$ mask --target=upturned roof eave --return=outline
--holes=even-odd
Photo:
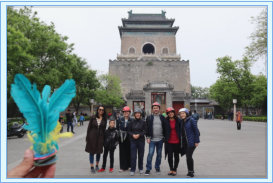
[[[122,36],[122,32],[174,32],[176,34],[179,28],[180,27],[174,27],[162,28],[164,27],[160,28],[135,28],[129,27],[131,28],[119,26],[119,28],[118,26],[119,30],[120,36]]]
[[[146,23],[150,24],[148,23],[153,24],[161,23],[163,24],[170,23],[171,28],[172,27],[175,20],[175,19],[158,20],[132,20],[123,18],[122,20],[122,24],[125,28],[126,23]]]

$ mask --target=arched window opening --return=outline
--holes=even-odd
[[[131,47],[129,50],[129,54],[135,54],[135,49]]]
[[[168,48],[163,48],[162,53],[163,54],[168,54]]]
[[[155,50],[154,46],[151,44],[149,43],[144,45],[142,50],[144,54],[154,54]]]

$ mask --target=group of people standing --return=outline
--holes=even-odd
[[[130,171],[131,176],[135,175],[137,162],[140,175],[141,174],[150,175],[152,168],[152,161],[155,150],[156,152],[156,159],[154,168],[157,174],[160,174],[161,170],[160,168],[162,156],[162,149],[165,148],[165,158],[168,157],[168,162],[170,170],[168,173],[169,176],[175,176],[177,172],[180,156],[186,155],[186,157],[188,172],[187,176],[194,177],[194,162],[192,156],[195,149],[200,142],[199,137],[200,134],[197,125],[197,121],[189,115],[189,110],[185,108],[180,109],[177,117],[177,115],[172,107],[167,108],[166,112],[167,116],[165,117],[160,114],[160,104],[156,102],[152,104],[152,115],[148,116],[144,121],[141,115],[142,111],[140,109],[136,109],[133,113],[134,118],[130,117],[131,110],[127,105],[123,109],[123,116],[117,119],[111,118],[109,120],[109,126],[106,131],[107,121],[104,106],[99,106],[97,110],[96,115],[92,116],[87,129],[86,144],[85,151],[89,153],[89,157],[91,170],[92,173],[105,171],[106,163],[108,152],[110,153],[110,167],[109,172],[113,172],[114,156],[114,151],[119,143],[119,148],[120,172],[131,170]],[[143,164],[145,145],[145,136],[149,147],[146,166],[146,171],[144,172]],[[100,154],[103,152],[103,147],[104,149],[102,169],[99,169]],[[94,167],[94,156],[96,156],[96,162]]]

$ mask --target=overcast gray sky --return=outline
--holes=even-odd
[[[130,7],[122,8],[69,7],[33,7],[33,10],[38,12],[38,16],[43,21],[47,23],[54,22],[57,32],[64,36],[69,36],[68,43],[75,43],[75,53],[80,57],[85,58],[91,68],[97,70],[99,74],[108,72],[109,59],[115,59],[120,52],[120,38],[118,28],[121,24],[121,18],[128,18],[128,10],[133,10],[133,13],[161,13],[161,10],[166,10],[166,18],[175,18],[174,26],[180,26],[176,35],[177,49],[177,53],[180,54],[182,59],[190,61],[191,84],[195,86],[209,87],[216,81],[218,76],[216,72],[216,58],[228,55],[235,59],[241,59],[245,51],[245,47],[249,45],[250,41],[249,36],[255,29],[255,25],[251,24],[251,16],[256,16],[261,12],[263,7],[182,7],[166,8],[162,7],[158,8],[132,8]],[[253,65],[252,72],[256,74],[264,72],[264,65],[262,60]]]

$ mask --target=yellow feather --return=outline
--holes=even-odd
[[[71,132],[66,132],[59,135],[61,138],[68,138],[73,137],[74,134]]]
[[[29,131],[27,132],[27,136],[30,141],[30,142],[34,143],[34,140]]]
[[[60,138],[68,138],[73,137],[74,134],[71,132],[60,133],[60,131],[62,127],[60,123],[58,121],[57,125],[54,130],[51,131],[48,136],[46,142],[42,143],[43,142],[39,143],[39,145],[41,148],[41,153],[44,154],[48,153],[48,147],[46,147],[50,144],[52,144],[52,141],[56,141]],[[31,142],[34,142],[34,138],[38,135],[36,134],[31,135],[28,131],[28,137]],[[54,146],[50,146],[49,149],[51,149],[55,148]]]

